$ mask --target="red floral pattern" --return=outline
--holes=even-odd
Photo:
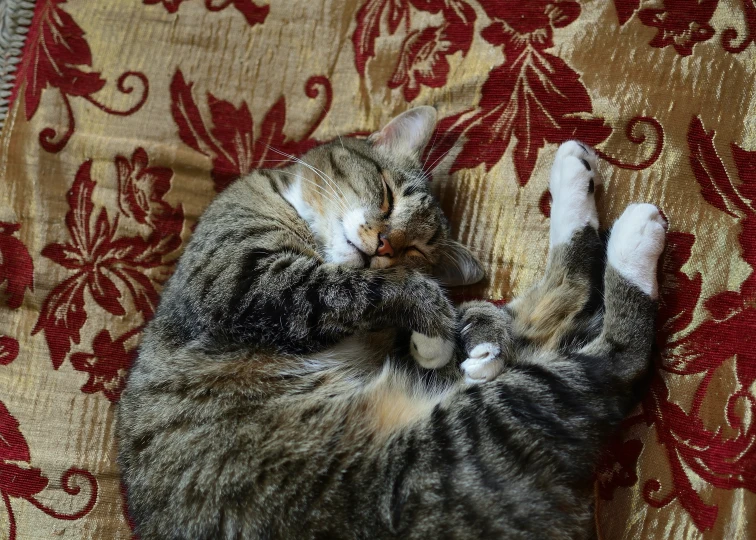
[[[114,110],[96,100],[92,95],[103,89],[106,83],[99,73],[88,69],[92,67],[92,54],[83,31],[62,7],[66,0],[40,0],[27,39],[14,93],[18,91],[19,85],[23,80],[25,85],[24,96],[25,112],[27,120],[31,119],[37,111],[42,93],[48,86],[56,88],[60,91],[68,117],[68,128],[60,137],[53,128],[46,128],[40,133],[39,140],[43,148],[49,152],[57,153],[63,149],[75,130],[75,121],[69,99],[73,96],[83,97],[103,111],[114,115],[129,115],[141,108],[147,98],[149,86],[146,76],[138,72],[125,72],[118,78],[117,87],[120,92],[129,94],[136,88],[127,84],[127,79],[136,78],[141,82],[142,95],[133,106],[124,111]]]
[[[404,20],[407,33],[402,44],[395,69],[388,83],[388,88],[402,88],[405,99],[410,102],[418,96],[422,85],[435,88],[445,86],[449,72],[448,57],[458,52],[465,56],[471,46],[473,35],[473,24],[477,16],[472,7],[464,0],[367,0],[357,15],[357,28],[353,36],[356,66],[359,73],[364,76],[368,60],[376,55],[375,42],[380,37],[382,24],[385,18],[389,35],[395,34]],[[442,16],[442,24],[418,28],[412,27],[411,6],[423,13]]]
[[[270,9],[268,5],[258,5],[251,0],[221,0],[216,3],[212,0],[205,0],[206,10],[214,12],[221,11],[232,5],[243,15],[250,26],[263,23],[268,15]],[[149,5],[162,4],[168,13],[176,13],[180,5],[186,0],[143,0],[144,5]]]
[[[580,5],[573,1],[549,2],[541,0],[527,3],[512,1],[486,2],[482,5],[492,22],[480,32],[482,37],[491,44],[503,47],[506,61],[492,69],[481,89],[482,96],[477,107],[444,119],[439,124],[439,142],[431,150],[427,161],[437,164],[460,140],[462,146],[450,168],[450,172],[483,164],[488,169],[500,160],[514,136],[514,164],[520,186],[528,182],[539,153],[545,143],[558,143],[576,137],[594,146],[609,137],[611,130],[600,118],[591,117],[591,100],[577,73],[558,57],[545,51],[552,46],[553,29],[566,26],[575,21],[580,12]]]
[[[654,428],[657,439],[666,451],[672,478],[672,485],[663,487],[660,480],[650,479],[643,485],[643,496],[647,503],[659,509],[677,499],[700,530],[710,530],[718,516],[718,506],[705,503],[698,493],[691,478],[691,473],[720,489],[745,488],[756,493],[756,424],[752,420],[756,414],[756,399],[751,389],[756,381],[756,356],[744,336],[750,335],[756,327],[756,277],[752,272],[737,292],[727,291],[714,295],[703,303],[711,317],[691,330],[694,309],[701,299],[701,276],[688,277],[681,269],[690,257],[695,236],[687,233],[671,232],[668,236],[668,248],[661,268],[665,276],[661,292],[660,322],[657,342],[662,355],[656,359],[660,371],[653,381],[640,413],[626,420],[626,428],[641,422]],[[756,199],[756,152],[744,151],[734,144],[730,146],[741,181],[739,187],[730,179],[715,149],[713,133],[706,132],[700,119],[695,117],[687,133],[691,165],[704,197],[709,203],[737,220],[741,227],[740,240],[743,258],[752,268],[756,268],[756,214],[753,204]],[[714,430],[705,425],[699,414],[717,369],[730,360],[734,361],[738,387],[722,404],[722,424],[732,428],[729,433],[720,427]],[[672,399],[666,374],[695,377],[692,408],[688,412]],[[628,466],[634,447],[614,450],[615,463]],[[611,485],[599,492],[605,498],[611,498]]]
[[[91,394],[101,392],[112,402],[117,402],[124,385],[127,372],[136,355],[136,348],[126,349],[125,342],[142,331],[142,327],[137,327],[114,341],[108,331],[104,329],[100,331],[94,339],[92,345],[93,353],[78,352],[71,355],[71,365],[78,371],[89,373],[89,379],[81,389],[82,392]]]
[[[181,245],[180,233],[183,226],[183,210],[181,206],[172,207],[162,199],[170,185],[169,168],[149,168],[146,152],[139,147],[129,160],[119,155],[115,160],[119,181],[119,199],[123,214],[151,227],[148,235],[126,236],[118,234],[119,214],[112,221],[103,207],[96,216],[92,195],[96,185],[91,176],[91,160],[81,164],[67,198],[69,206],[65,221],[72,240],[64,243],[53,243],[43,249],[41,254],[74,273],[55,287],[45,299],[33,333],[44,331],[54,368],[60,367],[73,344],[79,344],[81,330],[87,318],[84,293],[85,289],[99,306],[113,315],[122,316],[126,314],[124,292],[146,319],[153,314],[158,298],[156,286],[164,280],[159,274],[146,275],[147,270],[156,270],[166,276],[171,263],[164,259]],[[127,354],[118,350],[126,339],[107,345],[101,332],[95,340],[93,358],[77,356],[73,368],[90,373],[90,379],[82,390],[86,392],[103,390],[110,399],[117,398],[123,379],[123,369],[128,365]]]
[[[665,0],[663,9],[644,9],[639,12],[639,19],[647,26],[658,28],[657,34],[650,43],[651,46],[661,48],[672,45],[679,55],[686,56],[691,55],[694,44],[709,40],[715,33],[709,22],[720,0]]]
[[[181,140],[195,150],[212,158],[213,164],[211,174],[217,191],[221,191],[236,178],[257,168],[276,167],[287,157],[302,154],[319,143],[310,137],[320,124],[330,108],[332,100],[332,91],[327,78],[318,76],[308,79],[305,89],[307,97],[317,98],[322,87],[325,94],[325,104],[322,108],[322,113],[300,141],[290,141],[283,132],[286,116],[286,101],[283,96],[270,108],[262,121],[259,136],[255,137],[254,123],[246,101],[237,107],[208,93],[207,98],[211,116],[212,127],[208,130],[192,94],[192,83],[187,83],[181,72],[177,70],[170,87],[172,99],[171,111],[178,128]]]
[[[48,486],[49,480],[42,474],[41,469],[19,465],[18,463],[29,464],[31,460],[29,447],[19,428],[19,423],[10,413],[5,405],[0,401],[0,495],[4,503],[7,518],[9,539],[15,540],[17,532],[15,516],[11,503],[11,498],[23,498],[50,516],[61,520],[76,520],[89,513],[97,500],[98,484],[93,475],[87,471],[75,468],[67,469],[61,480],[65,492],[76,496],[80,491],[81,487],[69,485],[73,477],[85,478],[89,485],[89,496],[84,506],[78,511],[71,514],[58,512],[39,501],[36,496]]]

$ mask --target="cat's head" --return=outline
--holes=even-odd
[[[433,275],[449,286],[472,284],[483,278],[483,271],[479,263],[465,247],[450,238],[449,226],[436,199],[430,194],[427,177],[423,174],[420,157],[435,128],[436,112],[432,107],[418,107],[399,115],[383,128],[366,139],[345,137],[309,151],[292,169],[292,188],[284,195],[309,224],[328,262],[354,267],[383,268],[398,265],[412,267]]]

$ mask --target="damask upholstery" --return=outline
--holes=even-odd
[[[454,292],[457,298],[507,299],[526,289],[543,271],[548,244],[548,170],[559,142],[576,137],[599,148],[604,183],[598,200],[602,222],[607,227],[630,201],[647,201],[659,205],[671,223],[661,274],[663,282],[654,376],[649,393],[608,446],[596,473],[597,536],[604,539],[756,539],[756,94],[756,2],[752,0],[270,0],[41,0],[6,0],[2,7],[0,118],[5,118],[0,139],[0,527],[2,538],[130,538],[115,460],[113,413],[146,320],[153,314],[162,285],[206,204],[235,177],[257,167],[273,167],[338,134],[370,132],[413,104],[435,104],[442,121],[424,161],[457,238],[476,251],[488,272],[485,283]]]

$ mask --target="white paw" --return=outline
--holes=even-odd
[[[653,298],[658,297],[658,286],[656,274],[657,262],[664,247],[667,224],[658,209],[653,204],[632,204],[627,207],[622,215],[613,226],[607,250],[608,263],[618,271],[625,278]]]
[[[596,229],[599,227],[594,195],[595,186],[601,182],[597,169],[597,155],[588,145],[575,141],[568,141],[559,146],[550,175],[550,190],[552,197],[550,235],[550,246],[567,243],[575,232],[589,225]]]
[[[481,343],[473,348],[469,354],[469,356],[460,366],[464,374],[467,383],[482,383],[490,381],[497,377],[502,371],[504,367],[503,359],[499,358],[500,350],[498,345],[491,343]]]
[[[447,364],[453,357],[455,346],[453,342],[440,338],[427,336],[418,332],[413,332],[411,337],[410,350],[412,356],[421,367],[428,369],[437,369]]]

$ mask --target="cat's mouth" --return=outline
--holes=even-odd
[[[370,267],[371,260],[371,256],[365,252],[352,242],[345,236],[346,243],[358,253],[362,259],[363,263],[363,267],[366,268]]]

